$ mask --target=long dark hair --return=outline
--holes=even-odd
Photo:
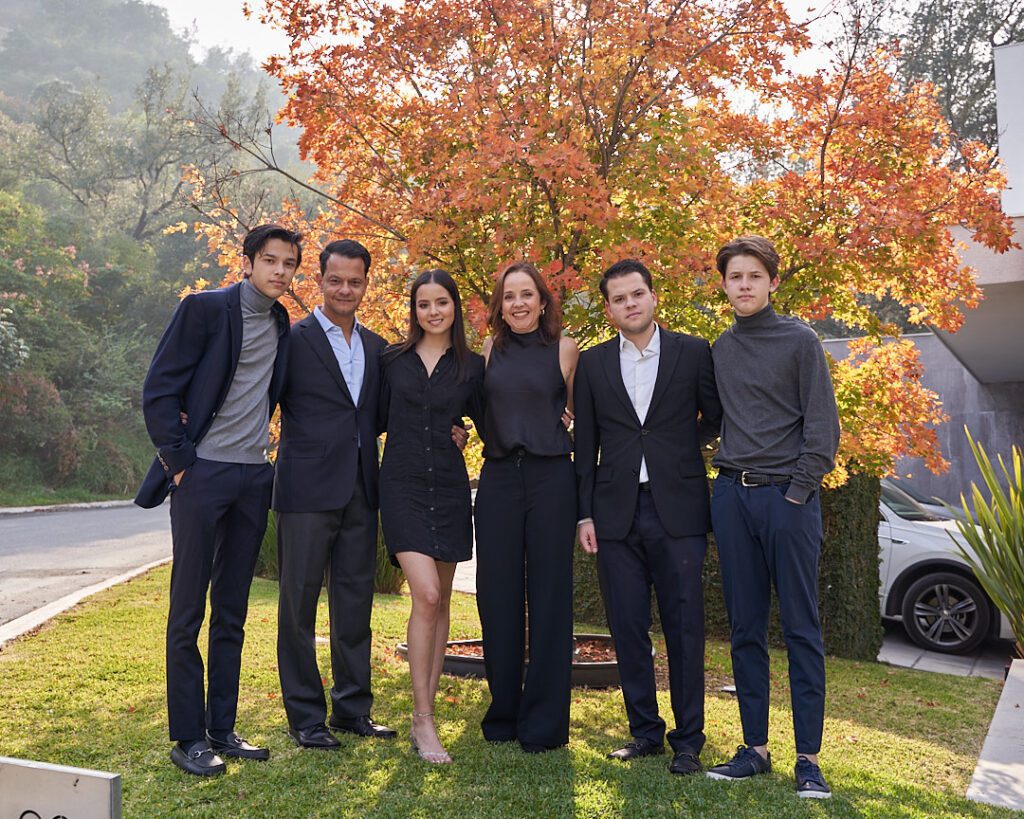
[[[469,350],[466,340],[461,300],[456,283],[449,273],[441,269],[432,269],[421,273],[413,282],[410,289],[408,333],[404,341],[391,345],[384,351],[384,362],[388,363],[407,351],[414,349],[416,345],[424,336],[424,332],[416,317],[416,306],[418,290],[425,284],[434,283],[442,286],[452,298],[454,306],[454,319],[450,331],[450,339],[457,366],[457,381],[461,383],[469,378]]]
[[[497,277],[490,301],[487,319],[494,345],[499,350],[504,348],[511,331],[502,316],[502,307],[505,281],[509,274],[517,272],[528,274],[534,282],[541,300],[542,314],[540,318],[539,332],[542,343],[549,345],[558,341],[561,335],[561,310],[537,268],[532,263],[525,261],[517,261],[506,266]]]

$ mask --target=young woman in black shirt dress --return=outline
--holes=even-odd
[[[485,738],[493,742],[518,741],[525,752],[539,752],[568,743],[572,651],[572,555],[577,517],[575,475],[570,456],[572,445],[562,418],[569,406],[579,349],[572,339],[561,336],[560,310],[535,266],[521,261],[506,268],[497,279],[488,317],[491,335],[484,343],[486,402],[484,463],[476,500],[477,570],[477,600],[483,633],[485,668],[492,701],[481,725]],[[523,678],[527,605],[529,620],[529,666]]]
[[[483,357],[467,349],[459,292],[449,273],[435,269],[421,274],[411,286],[408,337],[384,352],[381,406],[387,436],[379,480],[381,523],[390,557],[402,567],[412,594],[412,609],[407,634],[409,663],[413,686],[413,715],[410,738],[419,755],[430,763],[446,763],[452,760],[439,741],[433,719],[434,703],[449,630],[449,605],[456,562],[469,559],[472,553],[471,497],[464,457],[452,439],[452,421],[467,415],[483,430]]]

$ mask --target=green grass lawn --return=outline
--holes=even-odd
[[[411,704],[407,667],[393,654],[394,643],[403,638],[409,598],[379,595],[374,610],[374,718],[399,729],[400,739],[388,742],[344,738],[340,754],[298,750],[288,739],[276,668],[276,584],[258,579],[253,587],[240,696],[238,730],[248,738],[271,747],[270,763],[230,762],[227,775],[209,780],[188,778],[169,763],[165,723],[163,645],[169,568],[162,568],[98,596],[0,652],[0,754],[121,773],[125,817],[187,816],[300,817],[313,816],[462,817],[771,816],[998,816],[1010,813],[976,805],[963,797],[1000,690],[999,683],[830,659],[823,767],[836,795],[830,802],[800,802],[792,790],[793,749],[784,655],[773,653],[773,775],[734,784],[668,774],[668,755],[624,765],[604,758],[627,737],[620,691],[575,690],[570,747],[542,755],[525,755],[513,746],[490,746],[478,729],[487,699],[484,682],[443,677],[437,712],[442,738],[456,761],[450,766],[430,766],[414,757],[406,740]],[[709,765],[730,756],[741,737],[736,700],[718,693],[715,683],[706,700],[708,742],[702,758]],[[452,637],[478,636],[479,628],[473,597],[455,594]],[[728,647],[712,642],[707,655],[708,680],[729,676]],[[329,668],[326,645],[319,650],[322,670]],[[667,692],[660,693],[662,713],[670,714]],[[326,631],[326,607],[322,602],[320,634]]]

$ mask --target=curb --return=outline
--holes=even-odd
[[[0,650],[9,642],[35,629],[49,620],[73,607],[84,599],[99,592],[126,581],[171,561],[170,556],[134,569],[115,577],[104,580],[71,593],[40,608],[0,626]]]
[[[68,503],[60,504],[19,507],[0,507],[0,517],[45,513],[81,510],[119,508],[133,506],[135,501],[127,500],[112,500],[108,501]]]

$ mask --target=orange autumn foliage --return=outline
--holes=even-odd
[[[289,95],[280,117],[302,129],[301,151],[316,167],[313,183],[324,193],[321,210],[308,218],[287,201],[275,216],[308,233],[310,248],[289,307],[298,316],[315,303],[315,255],[324,242],[343,235],[366,243],[376,259],[364,320],[390,338],[402,334],[408,279],[425,266],[441,266],[453,272],[464,291],[470,321],[479,331],[495,271],[509,258],[535,259],[563,304],[567,329],[584,345],[609,334],[595,282],[608,262],[627,255],[643,257],[658,277],[662,323],[713,339],[731,320],[712,263],[717,246],[743,231],[773,238],[784,259],[777,309],[809,319],[831,316],[869,334],[834,371],[844,430],[838,481],[848,467],[881,475],[903,454],[919,455],[940,470],[933,429],[942,417],[936,396],[923,388],[912,344],[878,344],[890,332],[859,296],[891,296],[917,322],[954,330],[980,296],[971,271],[961,264],[947,226],[965,225],[979,242],[1000,251],[1010,246],[1010,227],[997,198],[1003,179],[983,146],[959,141],[941,117],[932,87],[901,89],[887,69],[886,55],[857,53],[798,76],[784,68],[787,56],[810,45],[805,28],[792,22],[780,0],[589,0],[359,0],[264,0],[254,13],[289,36],[290,50],[264,64]],[[237,226],[229,202],[220,215],[197,225],[214,249],[238,251]]]

